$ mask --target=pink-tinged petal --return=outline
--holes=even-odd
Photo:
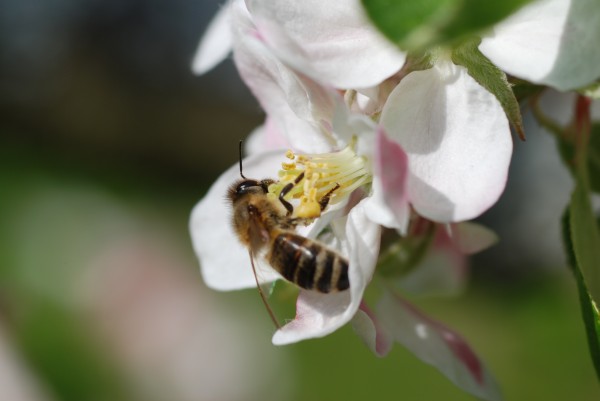
[[[334,106],[333,91],[329,91],[302,75],[297,73],[278,60],[275,56],[265,45],[250,20],[243,3],[236,2],[232,9],[232,20],[235,26],[234,33],[234,60],[242,78],[256,97],[278,131],[284,134],[294,150],[315,153],[319,153],[331,151],[337,139],[331,134],[326,122],[332,119]]]
[[[379,321],[377,317],[364,302],[362,302],[358,311],[352,320],[352,326],[354,330],[373,353],[380,357],[386,356],[392,348],[392,339],[387,329]]]
[[[377,314],[380,320],[387,326],[395,340],[399,342],[424,362],[435,367],[457,386],[481,399],[493,401],[502,399],[498,385],[489,372],[474,352],[461,336],[438,322],[428,317],[407,302],[393,294],[386,292],[383,296],[377,308]]]
[[[223,173],[211,187],[206,195],[193,209],[190,222],[190,228],[193,246],[200,261],[201,271],[205,282],[209,287],[219,290],[230,290],[253,287],[256,285],[251,266],[248,251],[237,239],[230,222],[232,211],[229,202],[226,198],[227,188],[240,178],[238,164],[236,164]],[[249,178],[262,179],[272,177],[281,166],[282,152],[270,152],[251,156],[243,160],[244,175]],[[261,282],[270,282],[280,277],[274,270],[259,263],[255,264],[259,271],[258,277]]]
[[[585,86],[600,76],[600,48],[597,43],[600,36],[600,10],[597,0],[545,0],[531,3],[495,27],[490,35],[482,40],[480,50],[493,62],[508,73],[533,82],[550,85],[560,90],[567,90]]]
[[[231,51],[233,39],[231,30],[230,11],[230,4],[229,2],[222,6],[209,25],[199,44],[192,62],[192,71],[198,75],[206,73],[217,65],[226,58]]]
[[[512,149],[512,140],[507,119],[497,99],[469,76],[465,68],[446,62],[439,62],[429,70],[413,72],[406,76],[390,95],[382,112],[381,121],[389,137],[400,144],[409,157],[408,196],[413,206],[419,214],[436,222],[453,222],[471,219],[479,215],[495,203],[505,188]]]
[[[384,226],[397,229],[402,234],[406,234],[410,216],[410,211],[407,188],[408,170],[408,157],[400,145],[396,142],[389,139],[381,126],[376,134],[373,156],[373,194],[367,206],[367,213],[372,220]]]
[[[379,33],[369,22],[359,0],[331,0],[327,1],[311,0],[300,1],[290,0],[247,0],[248,7],[262,36],[278,56],[288,64],[317,80],[337,88],[363,88],[377,85],[400,69],[405,62],[405,55]]]
[[[498,237],[495,232],[486,227],[476,223],[470,222],[463,222],[458,224],[454,224],[449,227],[449,232],[448,234],[455,247],[461,252],[465,254],[473,254],[484,250],[498,242]]]
[[[379,249],[380,227],[369,220],[364,213],[364,201],[351,210],[347,218],[345,236],[340,239],[342,248],[341,253],[348,256],[350,290],[338,293],[322,294],[315,291],[302,290],[298,296],[295,319],[276,332],[273,337],[273,344],[278,345],[288,344],[306,339],[325,336],[336,330],[351,320],[360,306],[364,290],[371,279],[375,268]]]

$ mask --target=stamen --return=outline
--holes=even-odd
[[[345,148],[340,151],[321,154],[295,154],[289,149],[285,155],[290,161],[282,163],[282,168],[279,172],[279,181],[269,186],[269,194],[276,198],[284,187],[293,182],[304,172],[304,176],[286,195],[286,200],[299,199],[299,203],[294,209],[294,217],[309,219],[318,218],[321,213],[321,199],[334,188],[338,187],[330,195],[330,204],[335,204],[345,199],[357,188],[371,182],[371,174],[368,167],[368,162],[365,157],[357,155],[355,149],[356,141],[354,137],[352,142]]]

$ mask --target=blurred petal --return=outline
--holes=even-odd
[[[438,227],[434,240],[433,245],[425,255],[418,267],[412,270],[398,282],[398,286],[402,291],[417,296],[424,297],[455,296],[462,292],[466,284],[466,280],[468,276],[468,261],[464,253],[460,251],[442,227]]]
[[[458,334],[436,321],[426,316],[409,303],[386,291],[377,307],[377,313],[382,322],[387,326],[395,340],[399,342],[423,361],[435,367],[456,385],[465,391],[485,400],[502,400],[500,391],[494,379],[470,347]]]
[[[290,145],[286,137],[277,128],[272,118],[268,116],[267,117],[264,124],[254,129],[247,138],[244,143],[245,150],[248,155],[279,149],[290,149]]]
[[[242,3],[233,5],[233,19],[236,23],[234,47],[234,59],[240,74],[278,130],[283,133],[294,149],[306,152],[319,153],[330,151],[337,141],[333,136],[326,134],[331,127],[322,126],[324,122],[332,120],[334,105],[332,98],[333,94],[311,80],[295,72],[279,61],[265,45],[253,26]]]
[[[380,227],[369,220],[364,213],[364,201],[351,210],[347,219],[345,237],[340,238],[342,247],[341,254],[348,255],[350,290],[338,293],[322,294],[315,291],[301,291],[297,301],[295,319],[276,332],[273,337],[273,344],[282,345],[292,343],[306,339],[325,336],[336,330],[351,320],[359,308],[364,290],[371,279],[377,259],[379,249]]]
[[[247,0],[248,6],[261,35],[278,56],[287,63],[316,80],[338,88],[359,88],[375,86],[399,70],[404,63],[405,55],[379,33],[368,20],[359,0],[331,0],[327,1],[311,0],[300,1],[290,0]]]
[[[367,205],[367,213],[372,220],[386,227],[398,229],[404,235],[407,230],[410,214],[407,191],[408,165],[407,155],[398,143],[390,140],[386,135],[383,128],[378,128],[376,135],[373,159],[373,194]]]
[[[468,278],[468,259],[467,255],[479,252],[494,244],[498,239],[495,233],[484,226],[471,222],[463,222],[456,224],[451,224],[446,227],[438,227],[432,247],[417,268],[412,270],[398,282],[398,287],[404,292],[419,296],[455,296],[462,292]]]
[[[380,323],[375,315],[364,302],[362,302],[358,311],[352,320],[352,325],[354,330],[362,339],[372,352],[381,357],[387,356],[392,347],[392,339],[386,328]]]
[[[382,113],[381,122],[390,138],[398,142],[407,154],[409,163],[408,196],[413,206],[419,214],[437,222],[452,222],[470,219],[479,215],[496,202],[505,187],[512,148],[512,140],[506,116],[498,100],[469,76],[465,68],[446,62],[441,62],[429,70],[413,72],[406,76],[390,95]]]
[[[202,275],[206,284],[213,289],[222,290],[231,290],[252,287],[256,286],[247,249],[238,242],[230,221],[232,211],[226,196],[227,188],[240,178],[238,165],[236,164],[224,172],[211,187],[206,195],[196,206],[192,212],[190,224],[191,235],[194,249],[200,261]],[[281,168],[282,153],[275,151],[251,156],[243,160],[244,176],[259,179],[267,178],[274,175]],[[267,282],[272,281],[280,277],[272,268],[262,268],[262,263],[256,263],[260,282]]]
[[[493,245],[498,241],[498,237],[495,232],[486,227],[476,223],[470,222],[463,222],[461,223],[452,225],[449,233],[452,241],[459,251],[465,254],[473,254],[481,251]]]
[[[588,84],[600,76],[600,47],[597,42],[600,37],[600,10],[597,0],[545,0],[535,2],[526,6],[508,19],[496,26],[491,34],[483,39],[480,48],[483,54],[499,67],[510,74],[537,83],[550,85],[562,90],[574,89]]]
[[[209,25],[199,44],[192,62],[192,68],[193,72],[199,75],[209,71],[225,59],[232,49],[232,43],[233,39],[231,30],[230,9],[230,3],[228,2],[222,6]]]

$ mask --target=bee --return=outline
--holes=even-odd
[[[236,182],[229,188],[227,196],[233,208],[232,225],[241,243],[248,248],[254,270],[253,256],[263,256],[271,267],[281,274],[284,278],[302,288],[323,293],[329,293],[347,290],[350,286],[348,275],[348,260],[321,242],[304,237],[295,232],[296,225],[307,222],[305,218],[292,217],[293,205],[284,198],[304,177],[304,173],[299,174],[294,181],[284,186],[276,200],[268,196],[268,187],[276,181],[269,179],[256,180],[246,178],[243,174],[240,156],[240,174],[242,178]],[[319,200],[319,206],[322,211],[326,208],[333,193],[340,187],[338,183]]]
[[[296,182],[288,184],[281,192],[279,199],[281,206],[267,196],[269,186],[276,181],[269,179],[257,180],[244,178],[233,184],[228,191],[228,196],[233,208],[232,225],[241,243],[247,247],[251,256],[263,255],[268,263],[287,280],[304,289],[327,293],[347,290],[350,286],[348,276],[348,261],[335,251],[318,241],[301,236],[294,231],[296,227],[304,219],[291,217],[293,206],[283,198]],[[327,205],[334,188],[319,201],[322,211]],[[299,182],[302,178],[302,174],[295,180]]]

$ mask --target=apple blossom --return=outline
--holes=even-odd
[[[427,362],[436,366],[459,386],[486,399],[496,400],[497,389],[488,372],[463,340],[448,329],[421,314],[413,313],[411,320],[396,323],[399,316],[388,316],[386,310],[369,315],[369,310],[362,297],[375,272],[378,260],[381,226],[370,218],[369,209],[385,208],[403,201],[405,195],[399,190],[397,198],[391,197],[388,201],[374,201],[375,197],[364,190],[352,191],[355,182],[362,186],[370,180],[381,180],[381,188],[385,188],[387,179],[378,178],[363,165],[367,156],[355,153],[361,148],[352,144],[340,151],[317,155],[287,154],[288,161],[284,161],[283,150],[261,152],[243,159],[244,174],[249,177],[264,177],[265,172],[280,169],[282,180],[290,180],[287,175],[296,176],[313,161],[324,170],[324,180],[334,179],[349,189],[339,193],[347,198],[334,204],[318,217],[313,225],[299,228],[300,232],[309,237],[317,238],[348,258],[350,290],[339,293],[325,294],[301,289],[296,304],[296,318],[275,332],[273,342],[280,345],[329,334],[351,320],[358,332],[378,355],[386,354],[394,338]],[[205,280],[209,286],[219,289],[254,287],[249,255],[235,239],[229,224],[229,211],[223,200],[223,195],[232,181],[238,177],[239,171],[236,164],[225,172],[213,185],[206,196],[194,209],[191,222],[192,239],[200,261]],[[473,234],[473,227],[459,225],[450,227],[448,232],[440,229],[435,247],[470,252],[479,250],[489,244],[485,235]],[[401,151],[394,143],[386,140],[383,130],[378,130],[374,141],[377,151],[369,156],[375,158]],[[438,337],[424,341],[406,341],[407,335],[422,326],[424,321]],[[263,284],[280,277],[258,260],[258,278]],[[432,342],[447,350],[432,359],[423,349],[431,346]],[[430,283],[421,281],[413,275],[407,275],[407,287],[430,287]],[[416,310],[404,301],[399,307],[408,311]],[[325,235],[320,231],[326,223],[332,229]],[[227,242],[227,252],[213,245]],[[379,214],[393,214],[399,211],[380,210]],[[401,183],[404,176],[400,175],[393,183]],[[327,176],[327,168],[333,169],[333,176]],[[306,189],[302,184],[299,192],[304,196]],[[445,274],[456,274],[453,266]],[[276,192],[282,186],[278,184],[271,189]],[[348,174],[341,174],[340,170],[347,170]],[[460,260],[459,269],[465,268]],[[407,210],[404,204],[400,210]]]
[[[353,319],[363,339],[379,354],[386,354],[393,338],[411,349],[425,343],[405,341],[404,330],[413,331],[421,325],[385,321],[386,312],[371,313],[362,296],[375,273],[379,257],[380,237],[383,226],[409,238],[408,228],[414,211],[424,218],[441,223],[459,222],[478,216],[497,200],[505,185],[512,148],[508,122],[497,99],[467,74],[467,70],[441,57],[428,71],[400,71],[406,56],[384,40],[366,20],[358,1],[333,1],[328,3],[280,1],[234,0],[225,7],[201,45],[195,64],[201,72],[221,58],[231,42],[234,59],[240,74],[267,114],[266,123],[247,141],[251,155],[242,161],[245,176],[256,179],[279,178],[266,194],[276,201],[283,187],[299,180],[289,195],[296,198],[294,216],[308,219],[313,224],[298,228],[299,234],[322,241],[349,261],[350,290],[328,295],[301,289],[296,304],[296,317],[273,334],[274,344],[285,344],[329,334]],[[194,247],[199,258],[205,282],[214,289],[229,290],[255,286],[249,254],[236,239],[228,220],[231,212],[222,199],[227,189],[240,176],[237,164],[221,175],[193,211],[190,223]],[[447,341],[447,333],[429,320],[428,324],[448,347],[436,363],[420,350],[412,350],[429,363],[433,363],[460,386],[487,399],[497,399],[494,388],[481,364],[462,340]],[[268,283],[281,277],[257,258],[258,282]],[[320,197],[337,184],[329,206],[321,213],[316,206]],[[224,26],[230,27],[231,39],[215,40]],[[409,275],[408,287],[417,287],[425,282]],[[226,253],[214,243],[229,244]],[[457,374],[450,366],[456,366],[467,372]],[[449,237],[459,240],[458,229]],[[284,161],[284,148],[291,149]],[[469,380],[456,379],[467,375]]]

